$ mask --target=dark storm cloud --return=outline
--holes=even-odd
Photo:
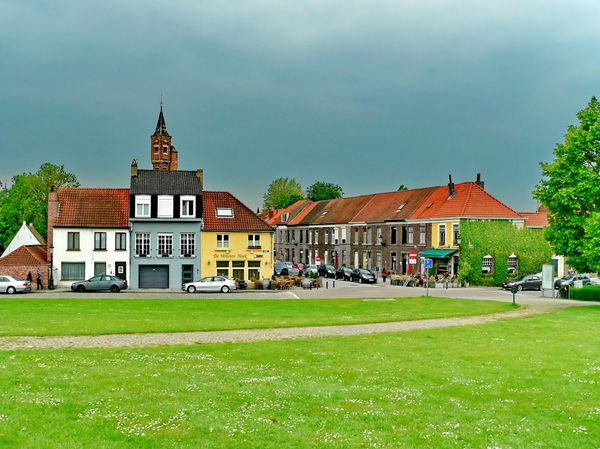
[[[597,25],[599,7],[593,2],[482,2],[310,1],[296,2],[267,1],[111,2],[3,2],[0,6],[0,59],[3,64],[0,119],[2,133],[0,179],[38,167],[44,160],[64,164],[87,185],[128,185],[128,164],[134,156],[148,166],[149,137],[156,120],[160,93],[164,93],[167,124],[181,155],[181,168],[204,167],[208,189],[228,189],[255,207],[268,183],[278,176],[294,176],[305,186],[318,179],[341,183],[347,195],[395,189],[401,183],[414,187],[444,183],[451,172],[457,180],[471,179],[481,171],[491,191],[517,209],[533,207],[530,191],[539,178],[538,161],[547,159],[576,114],[598,90],[600,63],[596,56],[600,40]]]

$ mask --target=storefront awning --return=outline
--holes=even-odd
[[[424,258],[439,259],[443,259],[447,258],[458,251],[457,249],[435,249],[431,248],[419,253],[419,257]]]

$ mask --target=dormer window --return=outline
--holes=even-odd
[[[283,223],[287,223],[289,219],[289,212],[288,214],[287,212],[282,214],[282,221]]]
[[[195,196],[181,196],[180,201],[180,216],[183,218],[195,218],[195,200],[196,200]]]
[[[136,205],[135,213],[135,217],[141,218],[145,218],[150,217],[150,195],[136,195],[135,199]]]
[[[158,198],[158,212],[157,214],[158,218],[173,218],[173,196],[164,195],[160,195]]]
[[[234,213],[232,208],[217,208],[216,211],[216,216],[219,218],[232,218],[234,217]]]

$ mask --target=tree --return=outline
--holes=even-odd
[[[38,231],[45,237],[47,233],[47,215],[48,195],[51,185],[57,188],[64,187],[80,187],[76,176],[65,171],[63,166],[54,165],[46,162],[34,173],[24,173],[13,177],[11,187],[0,191],[0,246],[6,247],[10,242],[20,227],[23,220],[33,224]]]
[[[263,197],[263,210],[285,208],[297,201],[304,198],[301,186],[294,178],[278,178],[271,183]]]
[[[402,184],[398,187],[397,191],[404,191],[408,190],[408,186],[407,188],[404,184]]]
[[[314,201],[326,200],[338,198],[342,197],[344,193],[343,192],[342,187],[336,184],[324,182],[316,182],[308,187],[306,192],[306,196],[309,200]]]
[[[594,96],[586,108],[578,113],[579,126],[569,126],[563,143],[557,144],[554,150],[555,161],[548,163],[541,163],[542,179],[535,188],[534,195],[547,207],[549,215],[549,225],[546,235],[556,254],[566,255],[569,265],[581,272],[600,272],[600,256],[598,252],[600,241],[600,104]]]

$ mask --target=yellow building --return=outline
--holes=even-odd
[[[201,277],[215,275],[221,275],[238,280],[251,280],[269,278],[274,274],[273,237],[274,230],[240,201],[228,192],[213,192],[205,191],[202,196],[204,225],[201,234]]]

